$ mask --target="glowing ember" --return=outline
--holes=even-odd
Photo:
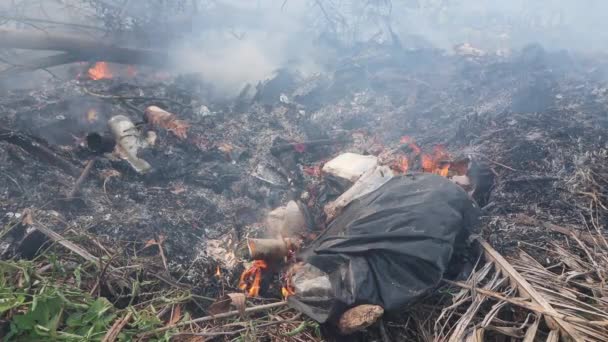
[[[92,108],[88,110],[86,116],[87,121],[90,123],[96,122],[98,119],[98,114],[96,110]]]
[[[240,278],[239,285],[239,289],[246,291],[248,297],[257,297],[259,294],[262,277],[262,270],[268,267],[265,261],[261,260],[254,260],[251,267],[243,272]]]
[[[97,62],[93,67],[88,70],[88,75],[92,80],[109,79],[113,77],[108,65],[106,62]]]
[[[131,65],[127,66],[127,73],[128,77],[133,78],[137,75],[137,68],[134,66]]]
[[[306,150],[306,145],[301,143],[298,143],[294,145],[294,150],[299,153],[304,153]]]
[[[317,165],[313,166],[304,166],[303,168],[303,172],[310,176],[319,178],[320,177],[322,176],[322,170],[320,165]]]

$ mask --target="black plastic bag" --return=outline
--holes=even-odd
[[[330,297],[327,293],[317,295],[308,293],[304,295],[296,294],[288,299],[290,305],[321,323],[339,318],[342,312],[350,307],[361,304],[374,304],[382,306],[388,313],[398,311],[429,290],[437,285],[448,268],[452,257],[465,249],[466,242],[471,230],[477,223],[479,212],[478,207],[462,188],[445,178],[432,174],[415,173],[395,177],[376,190],[350,203],[322,234],[299,257],[303,262],[313,265],[327,275],[331,284]]]

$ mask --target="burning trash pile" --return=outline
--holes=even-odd
[[[207,81],[187,75],[171,75],[102,61],[83,63],[70,80],[52,79],[32,89],[1,89],[0,108],[0,269],[4,290],[0,297],[0,336],[20,340],[87,339],[107,341],[164,338],[321,341],[347,337],[362,340],[422,340],[422,336],[439,341],[523,339],[607,341],[608,337],[605,281],[607,273],[605,226],[608,222],[606,111],[608,100],[605,84],[593,75],[597,61],[568,56],[572,68],[559,64],[566,57],[531,46],[508,55],[485,53],[464,44],[451,55],[432,49],[405,50],[370,43],[320,74],[306,75],[284,68],[256,86],[246,85],[236,98],[215,98]]]
[[[320,323],[334,321],[343,333],[352,333],[374,323],[381,315],[375,316],[366,325],[354,327],[350,320],[339,320],[347,309],[355,310],[359,304],[374,305],[381,312],[398,312],[437,285],[449,268],[453,272],[474,261],[473,253],[467,249],[467,238],[475,230],[479,214],[479,208],[469,193],[456,184],[456,180],[467,179],[466,185],[471,186],[464,168],[463,174],[448,178],[448,170],[451,163],[448,153],[437,147],[433,155],[421,154],[421,149],[408,139],[400,141],[412,150],[414,159],[420,157],[421,172],[408,172],[401,162],[390,166],[380,165],[378,157],[348,153],[342,154],[327,162],[322,168],[323,174],[353,184],[334,201],[325,206],[329,226],[312,241],[306,241],[307,224],[305,207],[293,201],[268,213],[266,239],[248,239],[247,244],[252,263],[241,275],[239,286],[250,297],[259,296],[262,276],[281,263],[285,269],[281,291],[290,305]],[[397,155],[391,159],[407,160],[405,156]],[[460,165],[468,165],[469,161],[465,159]]]

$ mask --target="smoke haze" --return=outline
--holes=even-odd
[[[6,1],[0,2],[0,17],[21,16],[100,25],[102,21],[93,21],[96,3],[105,3],[115,7],[124,18],[123,23],[129,29],[129,17],[142,16],[165,19],[158,29],[170,35],[172,69],[181,73],[198,73],[217,88],[218,93],[234,95],[247,83],[253,84],[270,76],[278,69],[288,66],[296,68],[306,74],[323,70],[323,66],[336,61],[336,57],[360,43],[372,42],[398,45],[405,49],[436,47],[450,52],[455,44],[467,43],[491,53],[516,49],[530,43],[539,43],[547,49],[564,49],[582,52],[606,52],[605,42],[608,37],[608,25],[602,16],[608,9],[608,3],[600,0],[571,1],[563,0],[500,0],[306,0],[225,0],[210,1],[202,0],[169,2],[137,0],[128,2],[108,0],[100,1],[56,0],[43,2],[25,0],[17,3]],[[155,47],[157,32],[151,32],[144,42],[150,47]],[[9,25],[30,29],[28,25],[8,21]],[[142,38],[128,41],[133,45],[141,45]],[[84,35],[92,31],[79,30]]]

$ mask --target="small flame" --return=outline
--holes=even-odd
[[[217,266],[216,269],[215,275],[217,278],[221,278],[221,271],[219,266]]]
[[[391,165],[391,168],[395,171],[399,173],[405,173],[408,171],[409,167],[409,162],[407,156],[399,156],[395,162]]]
[[[290,296],[294,295],[296,293],[291,289],[285,286],[281,288],[281,291],[283,298],[287,299]]]
[[[113,77],[108,65],[106,62],[97,62],[93,67],[88,70],[88,75],[92,80],[109,79]]]
[[[424,172],[427,172],[432,173],[434,169],[434,161],[431,155],[424,154],[421,158],[422,168]]]
[[[256,297],[259,295],[262,277],[262,270],[267,268],[268,266],[264,260],[254,260],[250,268],[246,270],[242,273],[240,278],[238,287],[242,290],[246,291],[248,297]]]
[[[449,164],[446,164],[437,170],[437,174],[438,174],[443,177],[448,177],[449,168]]]

